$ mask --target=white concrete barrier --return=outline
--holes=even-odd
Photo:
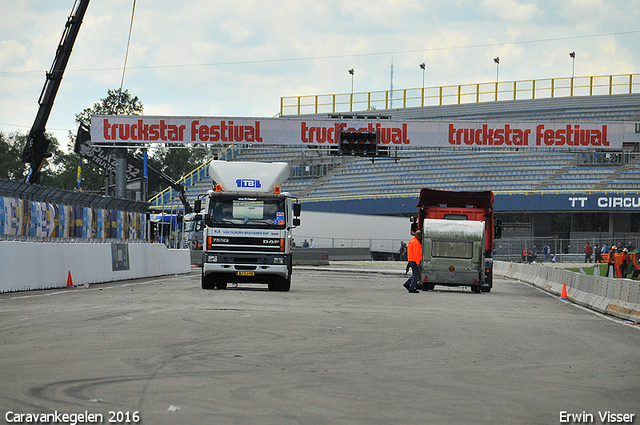
[[[566,270],[559,269],[538,264],[525,264],[494,261],[494,274],[500,275],[520,280],[531,284],[553,294],[561,295],[563,284],[567,286],[567,299],[597,311],[640,323],[640,281],[624,279],[585,275]]]
[[[0,241],[0,292],[5,292],[66,287],[69,271],[75,287],[88,283],[96,283],[173,274],[190,273],[190,250],[169,250],[164,244],[132,243],[47,243],[9,241]]]

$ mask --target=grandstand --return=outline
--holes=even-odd
[[[389,157],[375,159],[333,156],[325,149],[310,149],[305,146],[283,146],[234,146],[230,160],[243,161],[287,161],[292,167],[292,176],[282,188],[307,201],[335,200],[348,197],[397,196],[415,195],[424,187],[452,190],[489,190],[509,193],[546,192],[640,191],[640,153],[637,145],[630,146],[626,152],[608,153],[589,153],[567,150],[511,150],[408,148],[392,150]],[[640,94],[535,99],[410,108],[376,111],[376,115],[396,120],[476,120],[553,121],[564,120],[598,122],[640,121]],[[212,181],[200,170],[201,178],[189,179],[187,194],[190,200],[211,188]],[[166,194],[155,199],[153,205],[159,208],[180,208],[179,202]],[[369,112],[339,114],[345,119]],[[306,115],[301,118],[317,118],[321,115]]]
[[[564,149],[547,149],[419,148],[415,147],[391,148],[388,157],[372,158],[332,155],[328,149],[304,146],[247,145],[230,147],[220,158],[235,161],[287,161],[291,167],[291,177],[282,188],[301,199],[304,211],[391,215],[414,215],[420,189],[426,187],[451,190],[490,190],[495,193],[497,216],[515,212],[515,217],[527,217],[524,222],[505,223],[503,237],[497,247],[503,258],[517,259],[524,246],[535,247],[550,244],[553,251],[577,256],[587,240],[605,243],[633,240],[640,246],[640,215],[637,208],[624,207],[640,204],[640,146],[634,142],[623,144],[623,151],[588,151]],[[295,119],[359,119],[373,116],[394,121],[426,120],[435,121],[581,122],[598,123],[633,123],[638,133],[640,120],[640,93],[515,100],[354,112],[299,115]],[[190,201],[213,187],[203,168],[186,177],[187,195]],[[168,191],[152,200],[153,207],[180,209],[180,204]],[[583,213],[597,213],[601,224],[589,230],[572,225],[582,221]],[[561,231],[550,224],[560,216]]]

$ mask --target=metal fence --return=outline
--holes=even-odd
[[[77,191],[62,190],[19,182],[0,180],[0,240],[64,242],[144,242],[149,233],[146,215],[149,203],[145,202],[114,198]]]
[[[614,237],[591,235],[591,238],[581,236],[567,239],[550,237],[512,237],[495,240],[493,258],[497,260],[519,262],[526,261],[551,262],[555,256],[555,262],[568,263],[583,263],[585,259],[584,248],[588,241],[594,249],[596,245],[600,248],[604,245],[608,246],[622,242],[626,246],[630,241],[637,249],[640,245],[640,234],[624,233],[616,233]],[[373,252],[388,253],[387,258],[392,258],[394,253],[399,252],[401,240],[407,243],[410,237],[400,239],[352,238],[334,238],[296,234],[295,241],[297,247],[301,247],[304,241],[310,242],[312,239],[316,249],[329,248],[368,248]],[[523,260],[523,249],[531,250],[532,256]],[[546,244],[549,248],[547,257],[543,256],[543,248]]]
[[[608,234],[586,233],[578,237],[566,238],[544,237],[520,237],[502,238],[494,242],[494,259],[517,262],[534,260],[540,262],[553,261],[554,254],[557,262],[576,262],[581,263],[585,262],[585,247],[588,242],[594,250],[591,261],[595,260],[595,248],[600,249],[604,246],[610,246],[622,243],[625,248],[630,243],[637,249],[640,244],[640,235],[636,233],[616,233],[612,238]],[[523,259],[523,253],[525,249],[531,251],[531,258]],[[547,257],[543,253],[543,246],[549,246]]]

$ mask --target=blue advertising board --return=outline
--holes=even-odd
[[[541,212],[556,211],[579,212],[607,212],[611,211],[626,212],[640,212],[640,194],[619,194],[600,192],[602,193],[547,193],[525,194],[506,194],[496,193],[494,205],[496,212],[522,211]]]
[[[640,193],[622,194],[600,192],[580,193],[544,193],[520,194],[494,192],[494,208],[497,213],[504,212],[630,212],[640,212]],[[418,196],[395,197],[391,195],[368,198],[333,198],[329,200],[312,201],[303,201],[303,209],[311,211],[345,213],[356,214],[381,214],[385,215],[402,214],[410,214],[417,211]]]

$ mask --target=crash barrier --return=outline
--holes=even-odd
[[[369,248],[339,248],[322,248],[327,252],[329,260],[336,261],[353,261],[357,260],[362,261],[370,261],[372,258],[372,254]]]
[[[201,250],[189,250],[190,252],[190,261],[192,266],[202,267],[203,263],[203,251]]]
[[[24,291],[28,290],[56,288],[139,278],[176,274],[189,273],[191,269],[189,254],[189,250],[170,250],[163,244],[141,243],[64,243],[5,241],[0,241],[0,292]]]
[[[330,260],[333,261],[368,261],[372,260],[372,253],[369,248],[345,248],[340,247],[336,248],[323,248],[319,249],[311,248],[296,248],[292,250],[294,265],[308,265],[312,264],[323,265],[328,265]]]
[[[292,259],[293,265],[329,265],[329,254],[326,249],[297,248],[292,250]]]
[[[640,323],[640,281],[625,279],[586,275],[566,270],[559,269],[538,264],[530,264],[512,263],[500,261],[494,261],[494,273],[526,282],[553,294],[561,295],[563,288],[566,284],[567,298],[574,302],[599,312]]]

